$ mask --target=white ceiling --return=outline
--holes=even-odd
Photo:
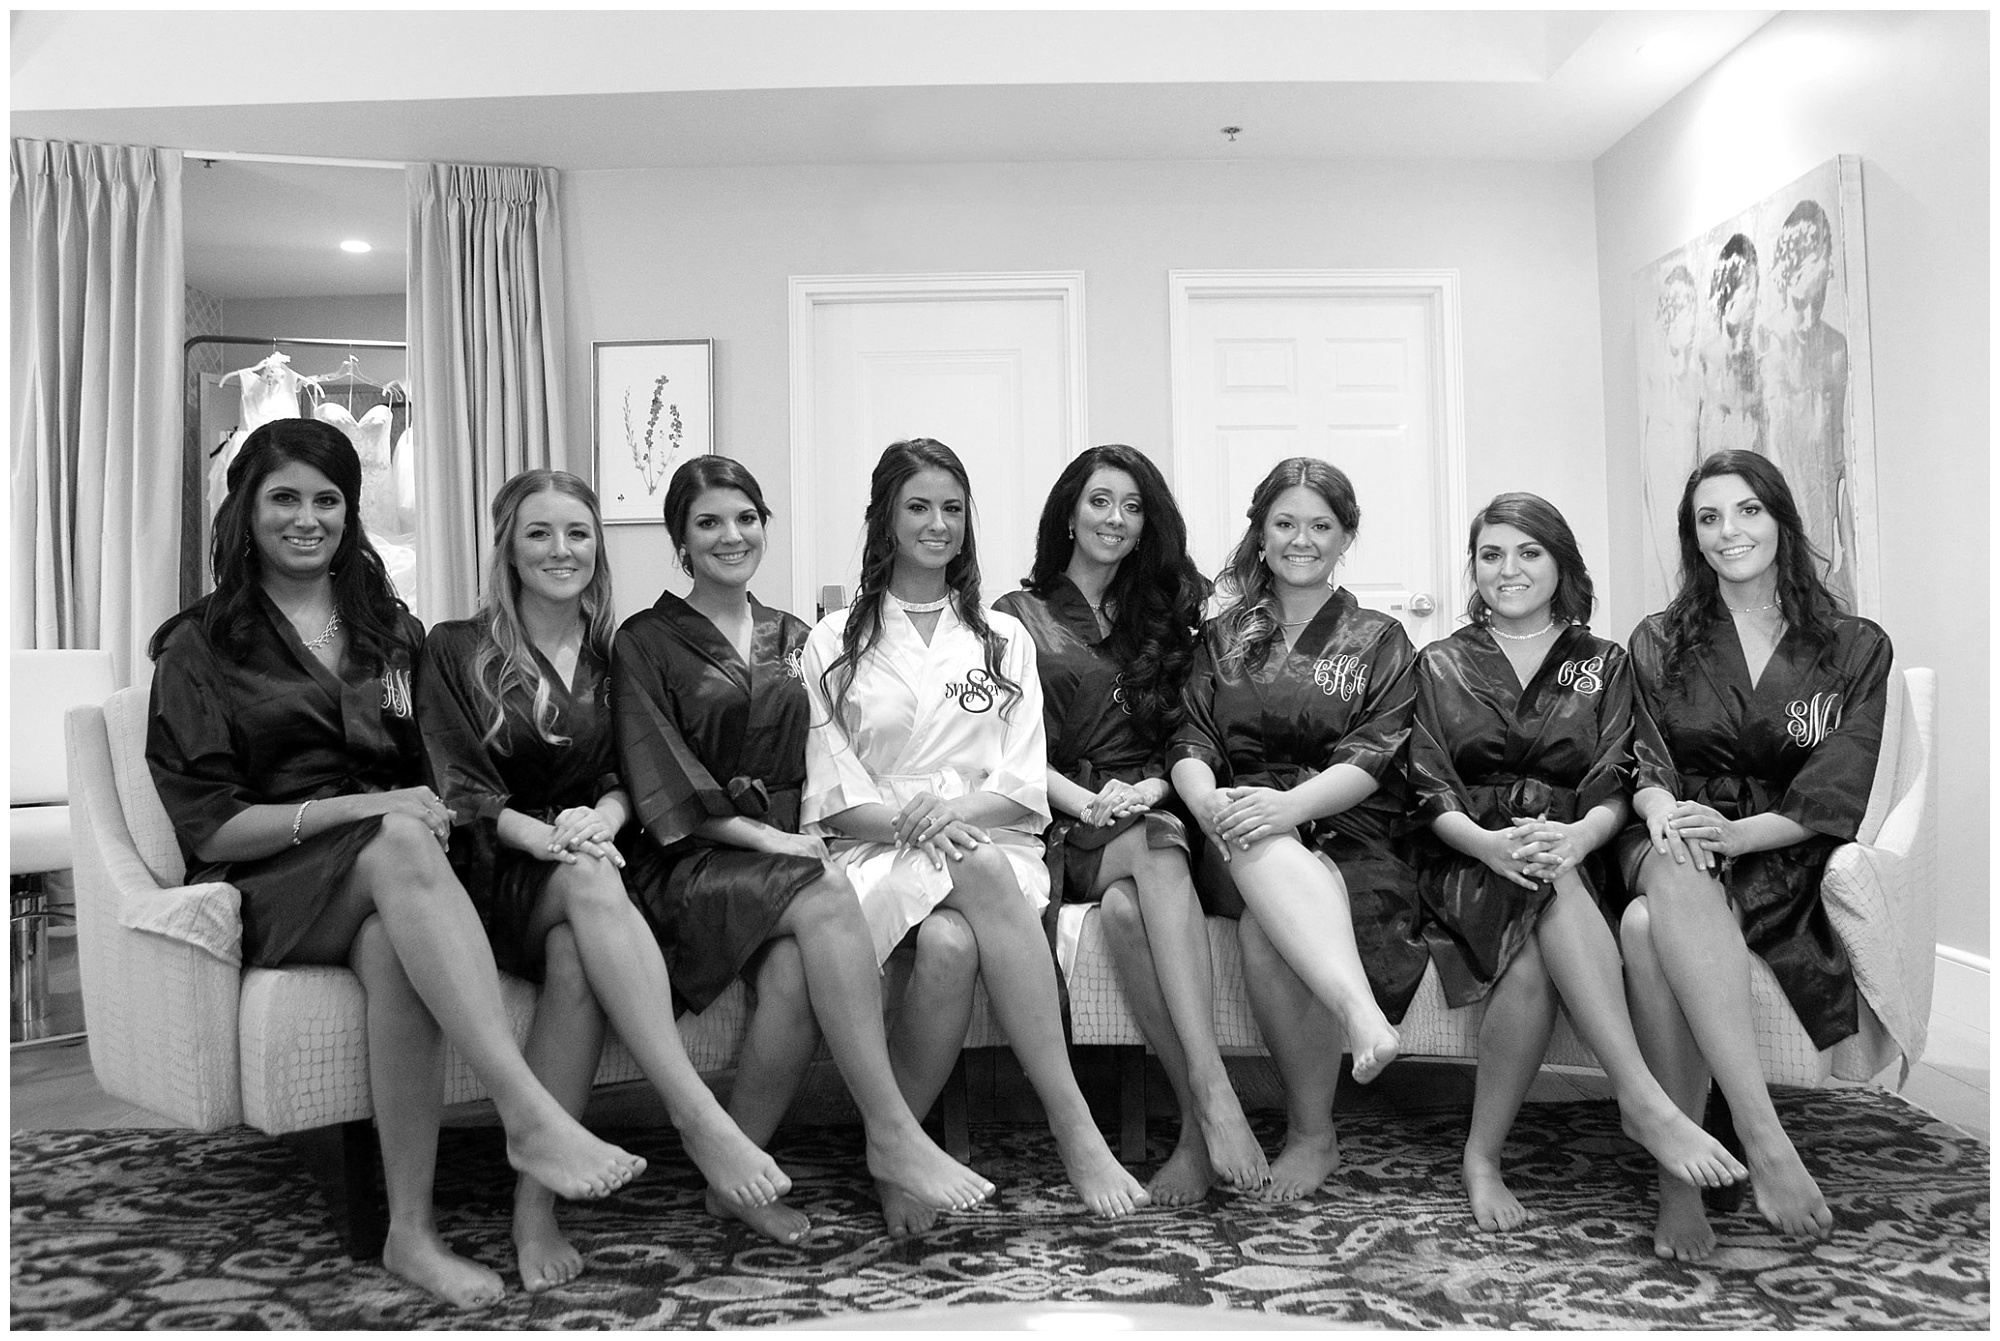
[[[352,11],[14,12],[9,19],[13,135],[339,158],[544,164],[568,170],[732,164],[1269,159],[1592,161],[1769,19],[1773,12],[1413,11],[1142,12]],[[402,287],[402,180],[392,172],[222,162],[211,170],[190,164],[186,187],[189,281],[224,296],[389,292]],[[377,251],[357,259],[332,248],[351,235],[373,241]]]

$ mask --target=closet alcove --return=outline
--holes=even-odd
[[[348,433],[364,457],[364,513],[392,570],[413,568],[413,544],[390,550],[415,528],[408,507],[415,442],[403,439],[410,415],[406,349],[406,219],[404,174],[393,169],[190,157],[182,172],[186,284],[180,585],[183,604],[209,590],[209,523],[222,484],[222,467],[244,431],[276,406],[288,414],[294,396],[303,415],[321,414]],[[359,254],[341,249],[349,241],[367,242],[371,250]],[[260,364],[280,370],[274,384],[260,378]]]

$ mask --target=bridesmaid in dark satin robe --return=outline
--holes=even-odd
[[[1527,1214],[1502,1180],[1499,1159],[1507,1134],[1546,1053],[1559,999],[1612,1082],[1627,1131],[1683,1178],[1710,1187],[1742,1176],[1741,1166],[1678,1109],[1645,1064],[1634,1035],[1610,924],[1597,902],[1609,882],[1602,850],[1623,821],[1632,732],[1632,688],[1624,649],[1591,635],[1585,623],[1594,605],[1593,587],[1573,535],[1558,511],[1534,494],[1500,494],[1475,517],[1469,537],[1470,626],[1423,649],[1416,666],[1416,708],[1407,761],[1415,811],[1427,826],[1412,839],[1427,938],[1450,1007],[1484,1001],[1474,1105],[1461,1168],[1475,1221],[1484,1230],[1515,1229]]]
[[[1428,956],[1418,929],[1414,875],[1391,846],[1403,822],[1402,753],[1410,724],[1414,651],[1398,620],[1360,606],[1334,579],[1335,567],[1352,541],[1361,514],[1345,474],[1315,458],[1291,458],[1274,467],[1253,493],[1250,524],[1217,585],[1229,607],[1208,622],[1186,693],[1187,717],[1168,752],[1173,782],[1207,837],[1196,876],[1207,912],[1240,918],[1246,981],[1260,1030],[1287,1083],[1288,1134],[1263,1196],[1280,1201],[1312,1193],[1339,1165],[1332,1110],[1343,1038],[1357,1082],[1371,1082],[1400,1050],[1395,1027],[1420,984]]]
[[[1638,701],[1636,810],[1639,821],[1618,838],[1619,862],[1636,894],[1620,928],[1635,1019],[1652,1068],[1683,1111],[1699,1116],[1711,1075],[1735,1122],[1759,1212],[1783,1233],[1823,1238],[1832,1228],[1832,1213],[1775,1113],[1756,1052],[1747,957],[1764,957],[1818,1046],[1827,1047],[1857,1029],[1853,973],[1820,904],[1819,882],[1832,848],[1853,838],[1866,808],[1879,752],[1893,652],[1887,635],[1872,622],[1845,613],[1823,583],[1789,486],[1777,468],[1759,454],[1731,451],[1710,456],[1691,474],[1680,504],[1681,587],[1665,612],[1646,619],[1630,639]],[[1695,1189],[1663,1175],[1654,1250],[1662,1257],[1701,1261],[1714,1251],[1715,1237]]]

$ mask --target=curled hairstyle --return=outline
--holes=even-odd
[[[985,648],[985,672],[1001,692],[1001,714],[1006,717],[1022,696],[1021,687],[1003,672],[1004,641],[992,631],[981,603],[972,498],[968,475],[958,456],[945,444],[927,437],[892,442],[883,452],[872,473],[864,521],[864,541],[857,592],[843,630],[841,652],[821,675],[821,688],[827,694],[835,721],[845,723],[846,699],[857,668],[882,635],[882,608],[896,560],[895,522],[900,489],[921,470],[938,469],[948,473],[963,491],[967,508],[961,549],[944,570],[947,594],[960,621],[979,638]]]
[[[1468,536],[1468,578],[1475,574],[1480,535],[1487,526],[1510,525],[1547,550],[1557,565],[1558,587],[1550,606],[1553,617],[1571,624],[1586,625],[1595,606],[1594,587],[1572,531],[1559,510],[1540,496],[1525,491],[1498,494],[1473,519]],[[1491,613],[1473,580],[1466,615],[1473,624],[1483,625],[1489,621]]]
[[[394,650],[416,653],[401,627],[408,608],[396,594],[380,558],[365,534],[360,517],[361,466],[355,448],[340,428],[311,418],[280,418],[253,429],[230,464],[226,475],[227,493],[213,521],[210,558],[216,586],[210,599],[162,625],[149,647],[149,655],[157,659],[168,633],[185,618],[198,616],[210,641],[238,659],[247,654],[263,576],[263,557],[254,536],[259,494],[266,478],[283,467],[297,462],[321,473],[340,493],[344,501],[342,534],[329,568],[336,612],[348,636],[348,655],[372,673],[382,672]]]
[[[556,711],[551,685],[534,653],[519,614],[520,578],[515,565],[515,547],[522,508],[542,493],[555,493],[576,500],[587,509],[596,543],[594,572],[581,597],[585,647],[608,665],[616,624],[610,571],[603,549],[603,527],[598,501],[590,486],[571,472],[534,469],[518,473],[503,484],[491,504],[495,538],[486,567],[480,613],[485,632],[472,663],[473,680],[487,710],[488,722],[483,741],[503,754],[512,747],[500,738],[506,719],[504,700],[510,691],[520,690],[532,699],[531,720],[539,737],[553,744],[568,744],[569,738],[554,731]]]
[[[734,489],[744,494],[757,513],[761,523],[768,523],[771,512],[753,475],[736,460],[722,455],[708,454],[692,457],[675,470],[663,503],[663,517],[669,537],[676,548],[677,559],[685,573],[692,570],[684,550],[692,506],[702,493],[712,489]]]
[[[1246,513],[1250,525],[1226,562],[1217,584],[1224,599],[1233,603],[1217,618],[1223,641],[1219,661],[1232,668],[1242,666],[1254,670],[1261,667],[1282,632],[1272,574],[1263,559],[1263,531],[1275,502],[1287,489],[1303,486],[1319,494],[1351,539],[1358,534],[1361,515],[1350,479],[1338,468],[1318,458],[1296,457],[1279,462],[1257,485]]]
[[[1776,591],[1783,620],[1815,646],[1830,643],[1842,608],[1819,576],[1819,553],[1808,538],[1793,495],[1779,468],[1759,453],[1729,449],[1706,458],[1690,473],[1676,513],[1680,550],[1680,584],[1665,613],[1668,647],[1666,684],[1679,684],[1694,653],[1707,643],[1710,625],[1728,615],[1716,574],[1701,549],[1694,514],[1694,494],[1704,480],[1727,476],[1741,477],[1777,524]]]
[[[1177,727],[1181,711],[1180,692],[1191,667],[1206,585],[1188,554],[1185,522],[1163,475],[1146,455],[1120,443],[1090,448],[1068,464],[1053,484],[1038,523],[1033,569],[1022,585],[1038,597],[1047,597],[1064,577],[1076,543],[1070,530],[1076,507],[1094,473],[1101,468],[1123,471],[1137,483],[1144,520],[1136,546],[1119,565],[1105,594],[1105,604],[1116,609],[1108,639],[1114,658],[1122,664],[1128,704],[1141,733],[1165,735]]]

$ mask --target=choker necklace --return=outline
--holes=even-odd
[[[305,648],[310,651],[317,651],[327,646],[342,626],[337,608],[330,616],[323,630],[316,638],[309,640],[302,640]]]
[[[1489,631],[1499,637],[1517,641],[1530,641],[1547,633],[1556,626],[1552,618],[1542,629],[1523,634],[1510,633],[1490,623],[1488,625]]]
[[[887,592],[888,599],[906,614],[923,614],[941,612],[950,603],[950,594],[928,602],[915,603],[905,601],[891,592]]]
[[[1779,608],[1780,602],[1776,601],[1763,605],[1741,609],[1731,606],[1725,601],[1725,607],[1735,614],[1754,614]]]

